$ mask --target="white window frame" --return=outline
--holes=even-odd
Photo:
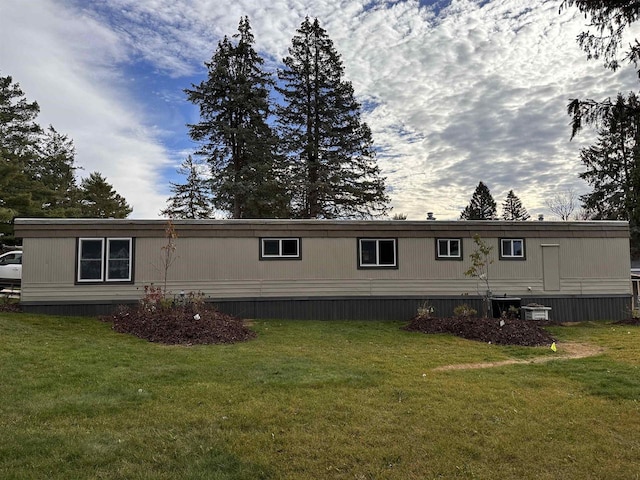
[[[106,238],[106,246],[105,267],[104,269],[106,278],[105,281],[108,282],[130,282],[132,278],[132,270],[133,254],[132,249],[133,247],[132,242],[132,238],[126,237],[121,238],[119,237],[115,237],[113,238]],[[129,252],[128,263],[128,267],[127,278],[110,278],[109,273],[110,269],[109,264],[111,260],[120,260],[118,259],[111,259],[111,243],[114,241],[127,241],[129,245],[128,252]]]
[[[525,248],[525,242],[524,238],[500,238],[500,259],[516,259],[518,260],[525,259],[526,255]],[[521,254],[518,255],[514,254],[514,242],[520,242],[521,248]],[[504,251],[504,247],[505,243],[509,243],[509,253],[505,254]]]
[[[104,282],[104,252],[105,238],[90,238],[78,238],[77,257],[77,266],[76,279],[78,283],[89,283]],[[100,258],[83,259],[86,260],[95,261],[100,260],[100,274],[99,278],[82,278],[81,271],[82,273],[82,266],[83,260],[82,255],[84,242],[100,242]]]
[[[358,238],[358,268],[362,268],[366,269],[371,268],[398,268],[398,243],[396,238]],[[385,263],[384,264],[380,263],[380,242],[393,242],[393,253],[394,255],[393,264]],[[363,247],[362,249],[363,242],[375,242],[376,249],[375,254],[375,263],[365,263],[363,260]]]
[[[77,249],[77,259],[76,282],[79,283],[123,283],[132,282],[133,256],[133,239],[130,237],[84,237],[78,238]],[[128,267],[127,278],[110,278],[109,275],[110,250],[112,241],[128,241],[129,247]],[[82,246],[84,242],[100,242],[100,258],[86,259],[87,260],[95,261],[100,260],[100,278],[82,278],[82,264],[83,260],[82,255],[83,250]]]
[[[298,237],[265,237],[260,239],[260,259],[301,259],[301,239]],[[283,241],[296,241],[296,254],[283,254]],[[278,254],[267,254],[265,247],[265,242],[272,242],[277,240],[278,244]]]
[[[438,238],[436,241],[436,254],[437,258],[442,259],[462,259],[462,239],[458,238]],[[457,242],[458,246],[458,255],[451,255],[451,242]],[[440,242],[446,242],[447,248],[447,254],[440,254]]]

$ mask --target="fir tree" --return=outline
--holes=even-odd
[[[481,181],[480,181],[474,192],[469,204],[461,213],[460,218],[466,220],[497,220],[497,206],[487,186]]]
[[[81,213],[78,203],[79,190],[77,184],[75,174],[75,148],[71,139],[55,130],[54,126],[50,126],[42,136],[39,142],[39,160],[28,167],[27,172],[39,187],[32,190],[32,195],[41,208],[44,215],[52,217],[78,217]]]
[[[325,30],[321,28],[317,19],[312,22],[307,16],[294,37],[287,57],[283,59],[284,68],[277,72],[282,86],[277,88],[283,99],[283,105],[277,109],[281,143],[292,169],[293,216],[301,218],[338,218],[353,217],[364,218],[383,215],[389,210],[384,180],[376,163],[371,132],[368,126],[360,120],[361,108],[355,99],[352,84],[343,79],[344,69],[340,58]]]
[[[620,59],[633,63],[640,78],[640,42],[636,39],[630,42],[624,42],[622,38],[625,34],[640,17],[640,2],[636,0],[563,0],[561,4],[561,10],[574,6],[578,8],[588,20],[587,25],[589,29],[578,35],[578,42],[586,53],[588,59],[602,59],[605,67],[616,71],[621,65]],[[599,127],[616,107],[616,103],[608,99],[601,101],[590,99],[572,99],[568,106],[568,112],[572,119],[572,138],[582,129],[585,124]],[[638,108],[627,104],[630,114],[634,115],[638,114]],[[620,55],[621,47],[625,43],[629,49]]]
[[[522,204],[521,200],[514,194],[513,190],[510,190],[508,193],[506,198],[502,205],[502,217],[504,220],[517,221],[527,221],[530,217],[526,209]]]
[[[210,62],[206,62],[208,76],[206,80],[186,91],[189,101],[199,106],[201,121],[188,127],[192,139],[201,143],[196,153],[206,159],[211,170],[214,205],[219,209],[229,211],[233,218],[263,218],[288,216],[288,197],[284,184],[287,173],[280,168],[275,154],[276,138],[267,122],[270,109],[269,90],[273,81],[263,69],[264,61],[253,48],[254,40],[248,18],[244,17],[240,22],[236,42],[226,37],[218,43],[218,47]]]
[[[35,122],[40,110],[37,102],[28,102],[18,83],[14,83],[11,76],[0,77],[0,233],[11,236],[13,231],[12,222],[17,215],[30,216],[37,215],[37,206],[32,197],[33,184],[26,172],[27,166],[37,162],[37,142],[43,129]]]
[[[31,217],[53,216],[58,217],[76,217],[85,214],[95,216],[93,211],[83,207],[75,176],[75,151],[72,140],[67,136],[56,131],[52,125],[45,132],[36,121],[40,110],[37,102],[29,102],[19,85],[13,82],[12,76],[0,77],[0,231],[3,235],[3,241],[14,242],[12,221],[16,216]],[[131,210],[123,199],[113,192],[126,206],[126,210],[118,209],[116,213],[108,216],[126,216]]]
[[[632,93],[626,98],[619,93],[614,107],[603,121],[596,144],[581,150],[580,159],[587,169],[579,176],[592,186],[592,192],[581,197],[585,210],[590,211],[595,219],[626,220],[630,222],[631,244],[634,257],[640,255],[640,99]]]
[[[619,52],[620,46],[623,42],[622,38],[625,31],[640,18],[640,2],[636,0],[563,0],[560,7],[561,10],[574,6],[578,8],[589,20],[587,24],[590,30],[581,33],[578,37],[578,42],[586,53],[589,59],[603,59],[605,67],[616,70],[620,67]],[[628,44],[629,49],[624,55],[625,60],[633,61],[637,67],[640,56],[640,44],[636,41]]]
[[[89,177],[82,180],[80,194],[82,200],[80,201],[82,217],[95,218],[125,218],[130,214],[132,210],[123,197],[115,192],[113,188],[99,172],[92,172]]]
[[[207,180],[201,176],[198,164],[194,162],[190,154],[185,160],[177,171],[180,174],[186,176],[186,184],[181,184],[171,183],[171,191],[174,195],[168,199],[169,205],[159,213],[172,218],[192,219],[213,218],[212,200],[210,192],[210,188]]]

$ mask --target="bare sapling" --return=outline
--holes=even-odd
[[[483,283],[484,291],[480,292],[478,288],[478,293],[483,296],[483,315],[486,318],[490,309],[490,303],[492,295],[489,278],[489,267],[494,261],[492,257],[493,246],[488,245],[478,234],[474,234],[473,239],[475,247],[472,253],[470,254],[471,266],[465,273],[466,276],[477,278]]]

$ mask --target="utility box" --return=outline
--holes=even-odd
[[[524,306],[520,308],[524,313],[524,320],[549,320],[549,312],[551,309],[551,307],[541,306]]]

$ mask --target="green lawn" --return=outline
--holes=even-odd
[[[591,323],[552,329],[560,340],[556,354],[547,348],[499,347],[446,336],[432,336],[401,331],[397,322],[256,321],[257,339],[238,345],[185,347],[156,345],[111,331],[110,326],[92,319],[0,313],[0,479],[443,479],[456,478],[507,479],[640,479],[640,328]],[[585,359],[520,364],[480,370],[432,371],[440,365],[560,356],[567,341],[586,342],[606,348],[605,354]]]

